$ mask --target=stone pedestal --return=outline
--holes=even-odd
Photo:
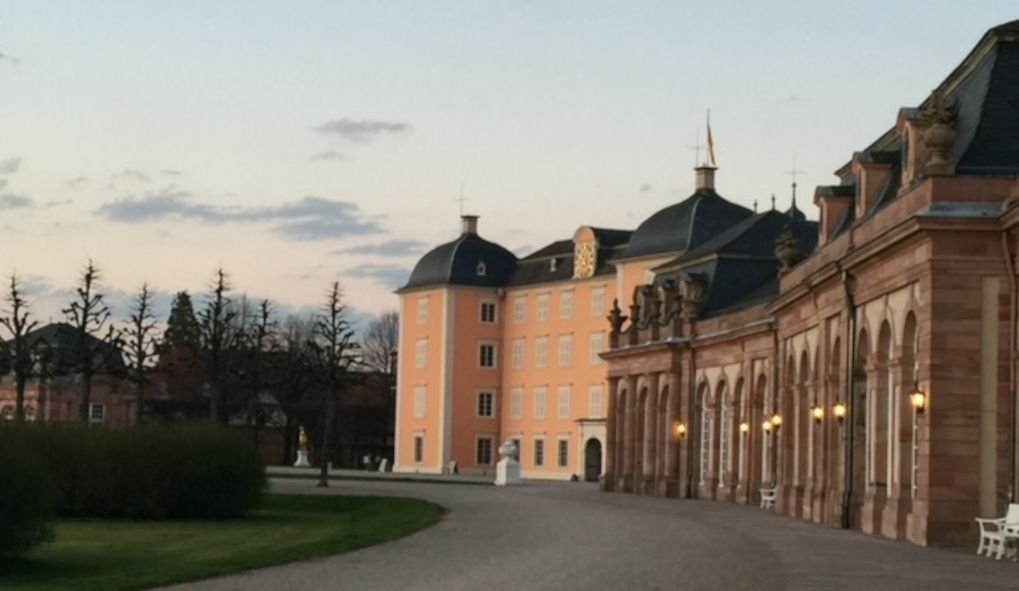
[[[312,467],[308,457],[308,450],[304,449],[299,449],[297,459],[293,467]]]
[[[500,446],[499,451],[501,458],[497,465],[497,472],[494,484],[497,486],[514,486],[522,484],[519,464],[514,458],[518,449],[511,440],[508,440]]]

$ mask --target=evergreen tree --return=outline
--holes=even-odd
[[[174,296],[171,306],[171,310],[164,335],[162,346],[166,349],[185,347],[195,351],[200,341],[201,329],[189,293],[185,291],[181,291]]]

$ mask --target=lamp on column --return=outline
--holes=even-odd
[[[912,406],[917,416],[923,416],[924,414],[927,403],[927,394],[915,385],[913,391],[909,397],[911,406]]]
[[[832,409],[833,415],[838,423],[841,425],[845,421],[846,413],[847,409],[845,404],[841,402],[837,402]]]
[[[777,431],[781,428],[783,419],[780,414],[776,412],[771,418],[770,421],[775,431]]]
[[[744,421],[740,423],[739,428],[739,432],[744,435],[748,433],[750,429],[750,427],[749,423]]]
[[[683,422],[677,422],[674,427],[674,432],[677,438],[681,439],[685,438],[687,432],[687,428]]]
[[[825,413],[824,408],[819,405],[815,403],[812,409],[812,416],[815,422],[815,423],[819,424],[823,421]]]
[[[772,432],[773,424],[772,426],[772,421],[769,419],[763,422],[762,426],[763,430],[766,434],[770,434]]]

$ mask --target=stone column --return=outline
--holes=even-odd
[[[913,385],[913,369],[911,361],[904,362],[900,354],[888,364],[892,379],[889,395],[889,407],[890,411],[888,440],[889,450],[889,479],[888,496],[882,518],[882,535],[894,539],[906,539],[906,519],[912,509],[909,473],[912,451],[912,425],[913,413],[908,396]]]
[[[618,388],[620,377],[608,377],[608,392],[605,412],[606,422],[606,442],[604,475],[601,484],[602,490],[609,491],[615,490],[615,486],[617,474],[616,466],[618,462],[616,446],[617,438],[616,430],[619,422],[617,418],[618,406]]]
[[[883,467],[877,442],[881,434],[878,425],[878,413],[887,411],[887,406],[880,404],[879,386],[878,381],[884,372],[883,365],[872,364],[866,368],[866,458],[866,481],[861,517],[861,528],[865,533],[876,534],[880,532],[883,511],[886,499],[886,484],[884,480],[887,474],[887,468]]]

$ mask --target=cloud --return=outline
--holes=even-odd
[[[165,175],[170,176],[178,177],[183,175],[182,171],[175,169],[162,169],[160,172]]]
[[[8,194],[0,194],[0,211],[7,210],[28,208],[32,207],[33,203],[31,199],[20,195]]]
[[[19,59],[9,54],[0,51],[0,62],[5,61],[14,65],[17,65],[21,63]]]
[[[353,120],[345,118],[325,122],[313,129],[318,132],[337,135],[344,139],[354,142],[368,142],[383,134],[398,134],[409,130],[411,126],[408,123],[376,120]]]
[[[410,274],[410,270],[402,266],[373,264],[369,263],[360,265],[350,268],[345,271],[346,276],[370,279],[385,286],[393,288],[398,287],[406,282]]]
[[[57,207],[71,204],[74,202],[70,199],[64,199],[62,200],[52,200],[45,203],[43,207],[50,208]]]
[[[78,189],[89,181],[89,178],[85,176],[80,176],[70,179],[65,182],[65,186],[73,190],[77,190]]]
[[[329,254],[377,255],[378,256],[395,257],[415,255],[420,253],[428,244],[415,240],[389,240],[382,242],[363,244],[335,250]]]
[[[650,191],[652,187],[649,183],[644,183],[640,185],[639,190],[642,193],[646,193]]]
[[[21,157],[14,157],[4,160],[0,160],[0,174],[12,174],[17,172],[20,170],[21,162]]]
[[[0,191],[2,191],[7,185],[8,184],[6,180],[1,178],[0,179]]]
[[[151,192],[140,198],[126,197],[101,205],[96,213],[110,221],[130,223],[140,223],[171,219],[192,220],[213,224],[232,223],[277,222],[275,230],[286,238],[303,241],[335,238],[339,237],[376,234],[383,231],[376,220],[366,217],[355,203],[312,196],[274,207],[222,207],[194,201],[190,193],[178,189],[172,185],[159,191]]]
[[[344,159],[344,155],[334,150],[327,150],[312,155],[309,159],[315,161],[342,160]]]
[[[149,174],[137,169],[127,168],[119,173],[111,174],[109,178],[113,180],[123,179],[146,183],[151,180]]]

